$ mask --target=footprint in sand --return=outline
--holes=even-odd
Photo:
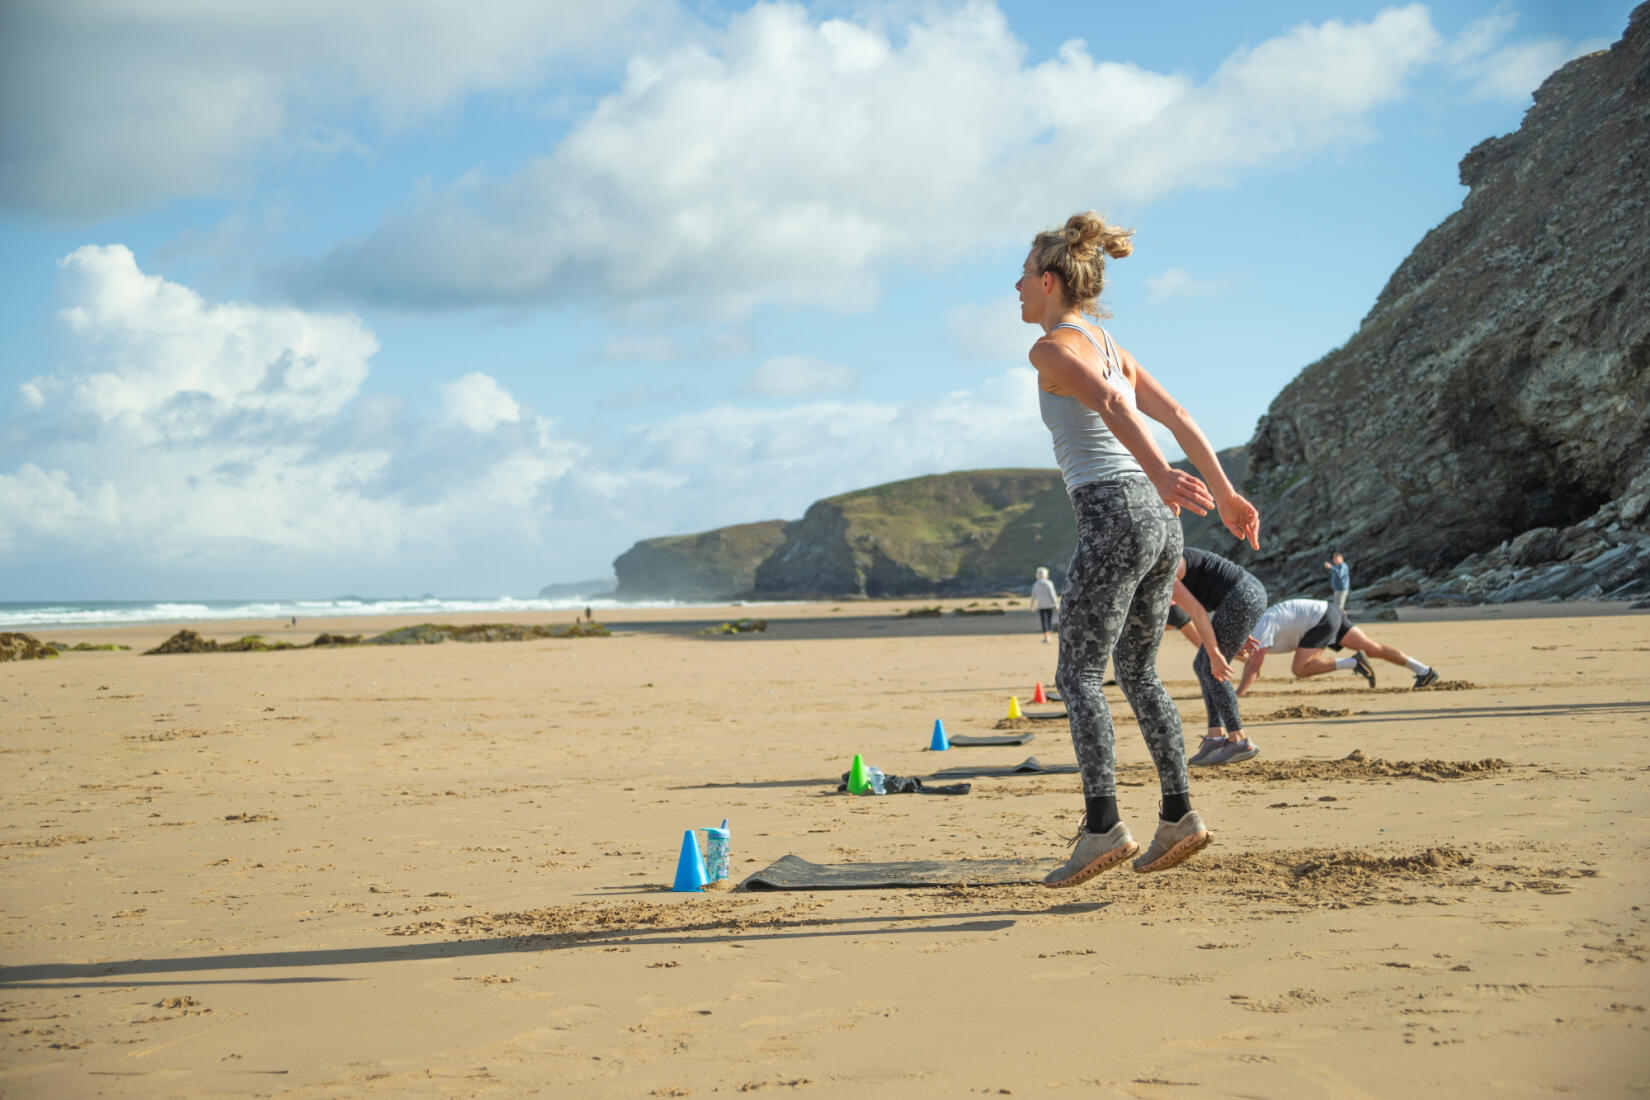
[[[546,1014],[555,1022],[552,1026],[558,1030],[563,1030],[589,1021],[600,1015],[602,1011],[600,1006],[593,1004],[573,1004],[552,1009]]]

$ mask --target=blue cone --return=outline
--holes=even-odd
[[[936,719],[930,746],[930,751],[946,751],[951,747],[941,719]]]
[[[707,871],[698,844],[695,832],[690,829],[685,831],[673,888],[674,892],[698,892],[709,882]]]

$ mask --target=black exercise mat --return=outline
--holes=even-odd
[[[1025,744],[1035,739],[1035,733],[1027,731],[1018,733],[1009,733],[994,735],[974,735],[960,734],[949,737],[949,743],[954,746],[1004,746]]]
[[[1043,765],[1036,757],[1032,756],[1016,766],[980,767],[960,767],[945,769],[935,773],[935,778],[949,778],[998,777],[1025,774],[1070,774],[1078,772],[1078,765],[1072,764]]]
[[[1040,713],[1032,713],[1022,711],[1022,717],[1028,720],[1038,721],[1041,720],[1065,720],[1069,717],[1067,711]]]
[[[769,866],[745,879],[740,888],[751,891],[898,888],[961,885],[1039,884],[1061,862],[1052,859],[1034,860],[993,859],[953,861],[913,861],[824,865],[813,863],[793,854],[784,856]]]

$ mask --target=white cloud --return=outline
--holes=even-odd
[[[817,396],[844,392],[853,388],[856,382],[855,372],[850,368],[799,355],[788,355],[768,359],[752,370],[739,385],[738,392],[745,395],[788,398]]]
[[[398,127],[447,109],[475,92],[528,88],[543,81],[553,60],[559,70],[612,56],[616,48],[681,30],[682,20],[671,0],[614,0],[594,6],[574,0],[501,0],[480,4],[454,4],[439,0],[294,0],[262,5],[112,0],[13,0],[0,7],[0,205],[72,218],[104,217],[178,195],[213,194],[235,186],[254,158],[299,150],[326,153],[360,146],[333,121],[364,105],[383,125]]]
[[[13,552],[23,541],[25,533],[65,539],[89,526],[110,527],[119,521],[118,497],[107,482],[90,482],[78,493],[71,487],[68,474],[60,470],[46,471],[31,462],[24,462],[14,474],[0,473],[0,552]]]
[[[356,393],[379,346],[357,317],[235,304],[211,305],[188,288],[142,272],[127,247],[83,246],[59,262],[59,290],[70,302],[57,314],[79,360],[72,377],[42,377],[31,381],[37,407],[63,399],[106,424],[120,420],[134,436],[152,442],[180,442],[201,435],[231,416],[265,416],[291,422],[333,415]]]
[[[500,424],[518,422],[521,418],[521,407],[509,393],[491,376],[480,372],[472,372],[440,387],[445,409],[450,417],[473,432],[484,435]]]
[[[1493,99],[1517,103],[1527,100],[1545,79],[1569,60],[1610,47],[1607,39],[1572,40],[1553,36],[1522,42],[1503,44],[1517,24],[1517,12],[1504,2],[1487,15],[1467,25],[1445,49],[1445,61],[1460,79],[1471,83],[1470,98],[1477,100]]]
[[[708,332],[690,340],[656,334],[630,332],[611,338],[604,343],[601,354],[603,361],[631,364],[644,363],[670,363],[687,361],[712,362],[744,357],[751,352],[750,336],[744,331],[723,329]]]
[[[960,358],[971,361],[1001,362],[1023,362],[1033,342],[1040,334],[1040,329],[1021,320],[1019,300],[1015,294],[1007,294],[991,302],[964,304],[950,308],[946,315],[947,326]]]
[[[1139,203],[1177,189],[1222,185],[1238,172],[1339,142],[1366,139],[1369,112],[1401,95],[1406,78],[1433,55],[1439,41],[1424,6],[1386,9],[1368,22],[1304,26],[1233,55],[1204,83],[1096,58],[1078,41],[1034,67],[997,7],[975,1],[890,32],[844,20],[813,21],[802,7],[761,2],[732,18],[720,37],[632,58],[625,81],[557,146],[509,181],[441,190],[327,256],[270,273],[301,297],[366,300],[394,306],[453,307],[594,299],[617,308],[642,300],[698,316],[739,316],[760,304],[858,309],[875,302],[879,268],[895,262],[929,269],[1030,234],[1075,208]]]
[[[1036,372],[1030,366],[1009,368],[971,387],[904,402],[813,400],[782,407],[751,407],[730,401],[635,428],[620,442],[625,461],[600,464],[624,475],[609,482],[610,494],[594,504],[621,529],[632,522],[638,508],[648,509],[638,530],[645,535],[698,530],[766,517],[796,518],[816,499],[903,478],[955,470],[989,468],[1053,468],[1051,438],[1039,419]],[[1179,455],[1177,443],[1153,422],[1154,436],[1169,456]]]
[[[1180,298],[1192,298],[1208,296],[1224,291],[1228,285],[1224,279],[1199,280],[1182,267],[1171,267],[1160,273],[1145,277],[1148,304],[1154,305]]]
[[[908,402],[814,400],[781,407],[754,407],[728,402],[664,419],[635,429],[622,440],[633,479],[683,477],[672,491],[646,497],[657,510],[651,535],[668,530],[692,530],[769,516],[795,518],[817,498],[896,479],[951,470],[993,467],[1052,467],[1050,441],[1038,418],[1035,372],[1026,367],[1011,369],[970,389],[930,395]],[[634,504],[617,498],[610,506],[621,512]]]
[[[1467,75],[1473,80],[1472,97],[1476,99],[1497,99],[1515,102],[1527,100],[1548,76],[1572,59],[1608,47],[1608,39],[1594,39],[1577,42],[1558,38],[1548,38],[1500,48],[1467,69]]]
[[[609,339],[603,346],[602,357],[604,361],[632,364],[641,363],[667,363],[677,361],[686,357],[685,350],[677,340],[669,336],[627,334]]]
[[[379,566],[502,539],[539,546],[554,487],[584,452],[483,374],[467,374],[442,389],[452,424],[410,422],[399,398],[360,393],[378,342],[356,317],[206,301],[189,288],[140,271],[126,247],[79,248],[59,264],[61,351],[54,371],[31,380],[0,434],[29,460],[0,470],[0,550],[47,561],[64,553],[118,552],[123,563],[221,565],[251,577],[287,564],[369,558]]]
[[[442,413],[429,421],[412,418],[399,395],[361,392],[377,342],[357,318],[207,301],[188,288],[142,272],[124,247],[79,249],[61,264],[62,342],[56,369],[32,381],[41,402],[16,402],[0,426],[16,465],[0,467],[0,556],[10,565],[63,560],[118,561],[121,572],[191,577],[213,569],[251,587],[278,572],[379,577],[416,575],[436,562],[447,577],[487,575],[477,563],[510,560],[516,573],[536,574],[555,553],[616,553],[637,538],[774,516],[795,517],[821,496],[920,474],[984,467],[1051,467],[1051,448],[1038,417],[1035,372],[1018,365],[970,386],[902,402],[840,399],[817,393],[848,380],[839,367],[809,361],[776,361],[772,381],[804,376],[817,395],[789,402],[730,400],[627,428],[588,424],[589,438],[570,439],[484,372],[470,372],[441,387]]]

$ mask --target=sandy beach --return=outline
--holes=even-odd
[[[1074,760],[1064,722],[1040,722],[1030,745],[926,752],[936,717],[953,733],[987,733],[1056,663],[1018,600],[1005,615],[906,620],[898,601],[613,612],[611,638],[143,657],[175,626],[34,632],[43,639],[133,644],[132,652],[81,652],[1,667],[0,950],[0,1096],[692,1096],[771,1089],[832,1095],[1352,1096],[1630,1095],[1650,1090],[1650,760],[1650,620],[1643,614],[1525,616],[1512,609],[1367,626],[1439,668],[1451,690],[1409,691],[1409,675],[1383,664],[1375,691],[1348,674],[1294,682],[1275,661],[1243,705],[1260,758],[1193,774],[1193,796],[1217,842],[1184,867],[1148,877],[1121,868],[1070,891],[1024,885],[803,892],[670,892],[683,830],[730,819],[735,882],[789,853],[816,862],[1062,858],[1082,811],[1076,775],[974,779],[971,794],[852,798],[833,789],[855,751],[891,774],[926,776],[943,767]],[[1138,839],[1150,838],[1157,782],[1127,709],[1109,688],[1119,717],[1120,805]],[[379,619],[194,624],[212,639],[384,631],[403,622]],[[1187,643],[1166,638],[1160,664],[1194,741],[1203,719]],[[768,618],[767,633],[706,638],[698,627],[750,614]]]

